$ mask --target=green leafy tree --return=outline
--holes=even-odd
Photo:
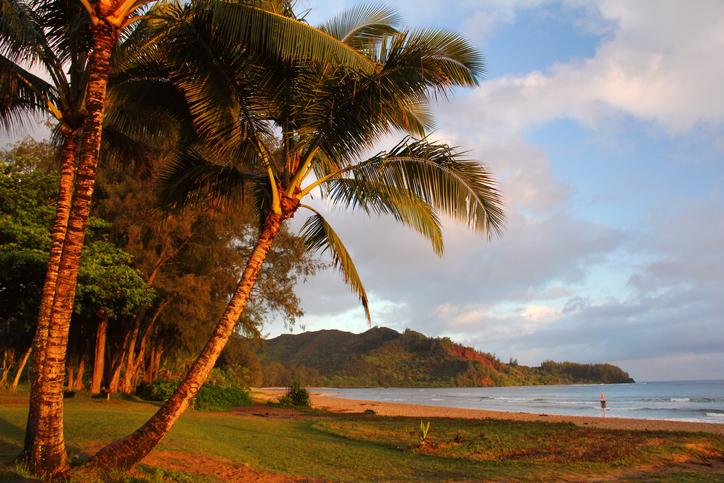
[[[269,253],[284,224],[302,208],[313,211],[301,231],[308,251],[327,251],[368,312],[366,293],[348,251],[325,218],[302,201],[318,190],[323,199],[345,208],[355,208],[367,213],[388,214],[429,238],[437,254],[444,251],[439,216],[448,216],[487,236],[501,229],[503,216],[499,194],[489,171],[454,148],[431,141],[423,135],[431,123],[427,107],[430,95],[446,96],[454,86],[474,86],[483,68],[481,56],[463,39],[449,32],[424,30],[398,31],[394,12],[376,7],[359,8],[335,18],[321,27],[326,33],[355,49],[376,65],[372,71],[355,71],[333,63],[271,63],[255,57],[213,27],[211,12],[197,4],[175,8],[161,44],[168,58],[170,78],[184,92],[197,127],[198,143],[192,144],[171,163],[165,175],[165,199],[172,207],[195,201],[241,200],[246,194],[254,204],[261,221],[257,239],[233,295],[213,333],[177,389],[153,417],[134,433],[98,451],[93,462],[101,467],[127,467],[136,463],[164,437],[186,408],[208,376],[241,317]],[[365,160],[360,157],[383,136],[401,129],[421,138],[404,138],[397,146]]]
[[[157,172],[165,158],[149,158],[129,176],[129,166],[110,162],[101,169],[95,211],[98,216],[111,221],[110,233],[113,243],[133,255],[134,265],[142,272],[144,280],[155,289],[156,297],[153,308],[138,313],[131,324],[124,326],[124,331],[112,335],[112,344],[121,347],[125,361],[120,390],[128,393],[132,392],[141,373],[149,384],[158,374],[157,367],[150,367],[151,354],[162,354],[167,377],[180,377],[203,345],[203,337],[223,311],[249,251],[256,222],[254,214],[249,209],[227,210],[216,207],[197,207],[171,214],[159,209],[155,192]],[[301,314],[300,303],[293,289],[298,280],[313,273],[319,265],[305,252],[301,239],[288,232],[281,233],[279,243],[267,259],[264,277],[257,287],[253,304],[239,327],[248,336],[258,336],[258,328],[270,314],[280,315],[291,324]]]
[[[52,222],[52,204],[57,187],[57,176],[37,168],[47,163],[52,154],[50,146],[29,141],[25,141],[15,145],[8,150],[0,152],[0,325],[1,338],[0,348],[6,355],[6,377],[10,364],[15,361],[16,378],[12,386],[16,386],[29,355],[40,298],[35,296],[42,289],[47,263],[48,233],[47,224]],[[14,355],[20,356],[16,362]]]
[[[52,166],[53,151],[50,145],[43,143],[23,142],[0,156],[0,284],[0,295],[3,349],[25,350],[30,346],[48,263],[48,248],[52,242],[51,232],[57,188],[58,173],[43,166]],[[90,242],[83,251],[79,282],[79,296],[74,306],[74,320],[80,325],[97,323],[97,313],[101,308],[108,319],[118,321],[129,317],[150,303],[154,295],[137,270],[132,265],[132,256],[106,241],[109,224],[95,217],[90,224]],[[78,346],[80,341],[72,341],[71,346]]]
[[[84,251],[79,272],[78,289],[73,311],[79,316],[84,313],[87,324],[97,320],[95,353],[91,389],[91,393],[96,394],[100,392],[104,375],[107,335],[110,326],[117,332],[127,332],[116,325],[127,326],[138,312],[149,307],[154,300],[155,294],[146,283],[137,269],[132,266],[132,257],[108,242],[95,242],[88,245]],[[113,370],[106,375],[106,383],[117,386],[120,375],[120,364],[112,364]],[[116,348],[116,362],[120,351]]]

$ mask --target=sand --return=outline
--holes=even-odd
[[[681,431],[690,432],[704,432],[724,434],[724,424],[624,418],[573,416],[538,414],[444,407],[386,402],[344,399],[327,393],[316,392],[310,389],[312,407],[339,413],[361,413],[368,409],[374,410],[377,415],[429,418],[496,419],[522,421],[568,422],[585,427],[593,427],[609,429]],[[253,397],[261,401],[276,400],[287,391],[283,388],[259,388],[252,391]]]

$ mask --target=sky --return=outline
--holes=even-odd
[[[391,220],[322,207],[351,252],[369,294],[374,325],[416,330],[431,336],[441,336],[533,366],[546,359],[617,363],[638,380],[724,379],[724,69],[724,2],[542,0],[405,0],[393,2],[408,26],[451,29],[464,35],[485,54],[487,76],[478,88],[457,91],[451,100],[434,105],[436,120],[435,138],[460,147],[489,167],[500,183],[508,217],[503,237],[489,241],[447,221],[445,257],[437,258],[425,240]],[[362,309],[337,272],[326,270],[298,286],[305,312],[293,332],[333,328],[361,333],[369,328]],[[344,0],[298,0],[297,6],[314,25],[358,3]],[[265,326],[270,337],[290,330],[277,321]]]
[[[450,100],[432,106],[437,122],[433,138],[461,147],[495,173],[504,197],[507,218],[504,236],[489,241],[452,222],[445,222],[445,257],[437,258],[425,240],[392,220],[337,210],[317,203],[349,248],[368,292],[374,325],[416,330],[431,336],[441,336],[533,366],[546,359],[617,363],[638,380],[724,379],[724,61],[724,1],[610,0],[399,0],[392,2],[410,27],[442,28],[462,33],[486,56],[486,78],[476,89],[458,90]],[[333,328],[361,333],[369,328],[362,309],[335,271],[325,270],[297,287],[305,313],[292,330],[296,332]],[[297,0],[297,9],[316,25],[358,2],[350,0]],[[270,321],[263,330],[271,337],[290,330],[281,321]]]

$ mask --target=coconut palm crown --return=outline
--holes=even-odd
[[[220,44],[187,9],[179,9],[177,25],[169,34],[171,58],[183,51],[184,64],[176,73],[174,80],[187,97],[200,138],[170,164],[162,179],[161,199],[171,208],[209,199],[227,202],[251,192],[263,222],[271,215],[289,219],[302,207],[312,212],[301,230],[309,250],[327,252],[370,316],[367,295],[347,248],[320,212],[302,202],[315,193],[333,205],[391,216],[429,239],[436,254],[444,253],[440,214],[458,220],[486,236],[500,233],[503,221],[501,197],[488,170],[453,147],[429,140],[426,133],[433,126],[429,108],[431,100],[449,95],[455,86],[476,86],[483,71],[483,58],[460,35],[438,30],[400,30],[398,14],[387,8],[364,6],[344,12],[319,28],[365,55],[376,67],[369,73],[344,67],[310,63],[265,64],[242,51]],[[366,159],[362,157],[384,136],[402,131],[408,133],[397,145]],[[203,52],[192,52],[182,39],[191,30],[215,49],[212,60]]]

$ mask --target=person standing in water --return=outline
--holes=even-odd
[[[606,415],[606,403],[605,394],[603,391],[601,394],[600,403],[603,415],[604,418]]]

